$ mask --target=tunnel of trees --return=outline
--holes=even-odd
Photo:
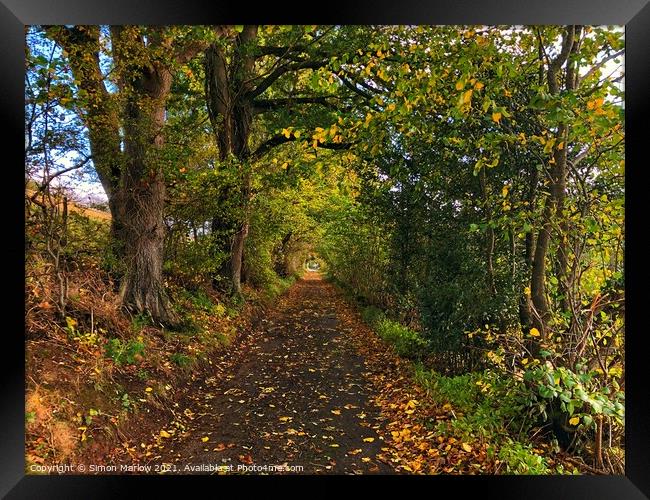
[[[596,447],[597,466],[603,468],[602,442],[622,439],[624,392],[624,153],[623,30],[615,27],[595,26],[172,26],[26,26],[26,246],[29,282],[44,272],[55,285],[54,311],[64,325],[71,306],[67,274],[83,264],[90,253],[119,295],[123,309],[173,328],[183,321],[171,287],[205,287],[244,301],[248,290],[274,287],[306,270],[320,270],[376,317],[393,321],[414,334],[404,340],[405,354],[450,377],[490,369],[529,387],[529,404],[551,422],[562,447],[575,446],[575,427]],[[61,180],[81,173],[101,184],[106,196],[111,228],[75,227],[68,199],[57,198]]]

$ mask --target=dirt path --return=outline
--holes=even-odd
[[[372,385],[365,377],[363,360],[341,326],[336,307],[337,293],[335,288],[321,279],[317,273],[307,273],[282,299],[276,308],[259,323],[259,339],[240,360],[235,370],[219,379],[211,378],[198,382],[190,400],[178,409],[184,416],[177,432],[163,440],[163,449],[152,463],[171,464],[171,473],[216,473],[217,466],[233,466],[227,473],[278,473],[272,470],[256,469],[241,470],[241,466],[302,466],[302,471],[294,469],[286,472],[356,474],[391,473],[394,469],[376,459],[384,443],[376,430],[381,424],[377,407],[371,403]]]

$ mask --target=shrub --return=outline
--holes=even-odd
[[[415,378],[430,394],[433,399],[451,405],[459,415],[456,419],[441,424],[440,432],[444,432],[449,425],[455,432],[467,438],[474,437],[489,438],[495,441],[515,433],[518,435],[527,432],[534,421],[525,410],[532,395],[523,384],[512,379],[489,370],[454,376],[445,376],[433,371],[425,369],[422,365],[416,365]]]
[[[506,468],[505,472],[513,474],[521,474],[540,475],[553,473],[549,468],[544,458],[533,452],[531,445],[525,445],[517,441],[507,440],[501,447],[498,455],[500,460],[502,461]]]
[[[403,357],[411,359],[417,359],[423,356],[426,352],[428,344],[426,340],[421,337],[419,333],[389,319],[382,319],[376,322],[376,329],[379,336],[386,341],[393,345],[397,354]]]
[[[374,326],[378,322],[385,319],[385,315],[382,310],[376,307],[371,305],[362,309],[361,314],[363,321],[369,325]]]

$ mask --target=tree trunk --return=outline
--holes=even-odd
[[[242,185],[240,202],[241,218],[236,224],[237,230],[233,238],[231,247],[230,270],[232,291],[236,294],[241,294],[242,265],[245,243],[249,228],[248,209],[251,179],[247,164],[250,154],[249,142],[253,115],[252,104],[247,95],[251,88],[250,79],[255,60],[251,55],[246,53],[246,44],[257,37],[257,26],[247,25],[237,38],[235,52],[230,59],[216,42],[206,50],[205,66],[205,89],[209,115],[219,150],[220,159],[224,161],[231,157],[237,158]]]
[[[162,270],[165,233],[164,216],[165,185],[163,172],[156,155],[164,143],[162,132],[165,121],[165,102],[171,88],[172,74],[165,65],[154,63],[143,67],[141,62],[124,59],[122,43],[133,43],[128,32],[122,37],[122,27],[112,27],[113,41],[116,47],[116,59],[127,76],[119,81],[127,97],[123,117],[124,129],[124,150],[126,159],[115,202],[121,228],[116,236],[124,252],[125,273],[120,288],[120,295],[123,306],[139,313],[148,313],[155,320],[163,324],[174,324],[177,320],[165,291]]]
[[[546,275],[546,260],[554,222],[561,221],[563,217],[563,210],[566,187],[566,175],[567,153],[568,146],[566,142],[568,127],[567,123],[559,123],[556,135],[556,142],[554,146],[552,166],[550,174],[551,192],[545,201],[543,216],[543,226],[538,235],[533,262],[531,281],[531,297],[536,313],[533,319],[533,323],[540,332],[542,342],[547,339],[547,327],[550,314],[545,285]],[[569,26],[563,38],[561,53],[550,62],[547,74],[547,81],[550,95],[558,95],[560,88],[558,76],[563,65],[574,50],[576,39],[581,31],[574,26]],[[560,264],[566,271],[566,243],[561,229],[558,240],[558,253]],[[567,81],[575,79],[570,69],[573,63],[569,61],[567,72]],[[557,281],[565,281],[562,275],[566,273],[561,271]]]

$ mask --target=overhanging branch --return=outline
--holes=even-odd
[[[291,71],[295,71],[303,69],[318,69],[325,66],[328,62],[324,61],[318,61],[309,60],[305,61],[290,63],[283,65],[277,68],[272,72],[253,90],[249,93],[248,97],[254,99],[263,93],[279,78],[286,73]]]
[[[253,103],[254,113],[261,113],[276,110],[282,108],[289,108],[294,105],[307,104],[318,104],[336,109],[336,106],[327,99],[335,98],[337,96],[315,96],[313,97],[295,97],[271,99],[265,99],[255,100]]]

